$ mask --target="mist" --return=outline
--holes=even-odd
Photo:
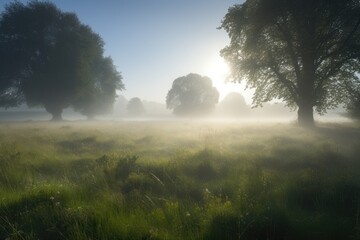
[[[0,0],[0,239],[55,240],[65,239],[204,240],[265,239],[269,240],[338,239],[360,240],[360,2],[356,0],[309,1],[247,0],[120,1],[20,0]]]
[[[166,108],[166,104],[153,101],[141,100],[144,108],[144,112],[140,114],[130,114],[127,109],[128,101],[123,95],[118,96],[111,112],[104,115],[97,116],[94,120],[98,121],[99,125],[104,120],[104,124],[108,121],[180,121],[184,120],[193,121],[211,121],[259,123],[269,122],[285,122],[289,123],[296,122],[297,115],[296,110],[290,110],[285,104],[280,102],[274,103],[267,103],[260,107],[255,108],[245,102],[241,94],[233,92],[229,94],[229,98],[225,98],[217,104],[211,113],[204,115],[185,116],[183,117],[175,116],[172,111]],[[26,106],[8,109],[0,108],[0,122],[7,122],[46,121],[51,120],[51,115],[41,108],[30,108]],[[315,118],[317,122],[331,122],[336,123],[349,122],[353,121],[347,113],[346,109],[342,107],[337,108],[329,111],[323,115],[315,114]],[[64,110],[63,115],[64,120],[69,121],[88,121],[87,117],[77,112],[70,108]]]

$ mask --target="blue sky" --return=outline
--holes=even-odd
[[[214,84],[218,89],[222,99],[229,91],[238,91],[243,93],[249,103],[251,95],[243,92],[244,87],[238,84],[223,84],[226,77],[226,66],[219,56],[219,51],[228,44],[229,40],[225,31],[216,29],[221,25],[221,21],[230,6],[243,1],[239,0],[102,0],[51,0],[63,11],[75,12],[78,16],[82,23],[89,25],[93,30],[101,35],[105,43],[105,53],[113,58],[115,64],[122,75],[127,90],[120,93],[127,98],[136,97],[146,100],[164,103],[166,95],[175,78],[186,75],[191,72],[206,75],[213,79]],[[12,2],[8,0],[0,0],[0,8],[2,12],[4,4]]]

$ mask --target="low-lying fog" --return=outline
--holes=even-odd
[[[96,116],[94,120],[119,121],[174,121],[179,120],[210,121],[222,121],[229,122],[233,121],[256,122],[289,122],[296,121],[297,115],[296,111],[289,110],[283,103],[266,103],[262,107],[254,108],[242,101],[238,102],[233,102],[224,100],[217,104],[213,112],[205,116],[198,117],[184,116],[175,116],[171,111],[167,109],[165,104],[142,100],[144,110],[140,113],[136,114],[130,112],[128,108],[128,101],[124,97],[120,96],[114,105],[113,112],[109,114]],[[23,107],[6,109],[0,108],[0,121],[4,122],[17,121],[46,121],[51,119],[51,115],[41,108],[29,108],[26,106],[21,106]],[[327,113],[321,116],[315,113],[315,119],[319,121],[346,122],[351,120],[346,117],[346,112],[343,108],[339,108],[327,112]],[[75,112],[70,107],[64,110],[62,115],[64,120],[74,121],[79,120],[86,120],[87,118],[79,113]]]

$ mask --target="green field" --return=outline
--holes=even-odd
[[[301,129],[292,124],[278,123],[257,125],[234,123],[175,122],[120,122],[0,123],[0,239],[254,239],[360,239],[360,126],[355,124],[323,124],[312,130]]]

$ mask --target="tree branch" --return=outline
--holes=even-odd
[[[318,61],[320,62],[317,63],[319,67],[320,65],[323,61],[336,55],[337,54],[341,53],[341,51],[345,48],[347,44],[355,34],[357,31],[360,25],[360,16],[359,16],[356,23],[352,29],[349,33],[345,38],[345,39],[337,41],[338,42],[333,43],[331,47],[329,46],[327,46],[327,50],[328,49],[339,44],[341,45],[338,48],[331,52],[327,54],[323,54],[325,55]],[[327,41],[328,39],[332,36],[328,36]]]
[[[275,60],[272,55],[270,51],[267,52],[270,62],[269,66],[272,71],[273,71],[278,78],[281,83],[288,89],[291,95],[295,102],[298,102],[298,92],[296,87],[294,83],[286,78],[280,71],[277,66]]]
[[[296,77],[298,79],[300,79],[301,75],[301,72],[295,52],[291,37],[288,30],[287,31],[281,27],[281,25],[277,22],[275,23],[279,30],[282,34],[287,44],[288,51],[295,71]]]
[[[329,65],[328,68],[327,72],[321,77],[319,77],[319,80],[317,85],[315,89],[315,93],[316,95],[321,88],[322,88],[325,81],[338,73],[343,65],[348,61],[354,58],[355,55],[350,55],[335,63]]]

